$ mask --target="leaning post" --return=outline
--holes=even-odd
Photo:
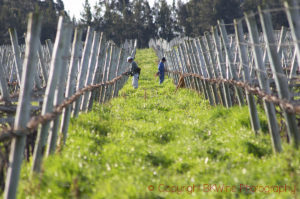
[[[40,14],[36,13],[30,13],[29,16],[29,20],[27,28],[26,41],[26,45],[25,58],[23,64],[23,70],[21,81],[21,86],[16,115],[14,129],[26,129],[27,124],[30,118],[31,96],[31,92],[27,92],[33,90],[35,72],[37,68],[36,62],[37,60],[37,52],[41,30],[41,23],[42,19]],[[4,197],[6,199],[12,199],[16,198],[17,190],[20,174],[21,167],[23,158],[26,140],[26,135],[20,135],[12,139],[10,152],[9,161],[5,184]]]

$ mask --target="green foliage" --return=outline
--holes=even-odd
[[[92,23],[95,28],[103,31],[105,36],[109,39],[114,41],[115,43],[119,44],[123,43],[126,39],[138,39],[138,47],[143,47],[148,46],[149,39],[156,37],[156,28],[154,22],[154,16],[155,14],[153,10],[150,6],[148,1],[144,0],[131,0],[133,1],[125,0],[118,0],[120,1],[110,0],[107,1],[99,0],[94,7],[93,19]]]
[[[242,1],[238,0],[205,0],[173,1],[172,5],[168,4],[166,0],[159,0],[155,1],[152,9],[147,0],[106,0],[99,0],[94,8],[93,25],[105,33],[107,38],[112,40],[118,44],[122,43],[127,39],[138,39],[138,47],[147,47],[148,43],[151,38],[162,38],[169,41],[178,36],[185,36],[194,37],[201,36],[206,31],[210,31],[211,27],[217,24],[217,20],[223,19],[225,23],[233,23],[233,19],[237,19],[242,17],[244,12],[256,11],[258,5],[264,8],[275,8],[282,7],[283,0],[246,0]],[[283,25],[287,25],[286,15],[283,11],[272,12],[272,17],[274,28],[278,29]],[[233,26],[228,26],[226,30],[230,33],[234,32]]]
[[[136,60],[142,71],[138,90],[133,89],[130,80],[121,91],[119,97],[103,105],[96,105],[90,113],[80,115],[78,119],[72,119],[69,134],[66,145],[62,151],[46,159],[43,164],[43,172],[38,176],[30,177],[30,163],[23,166],[18,198],[132,198],[258,198],[291,198],[295,196],[289,190],[281,193],[272,192],[268,193],[253,192],[244,188],[240,190],[240,184],[269,186],[280,185],[295,186],[299,192],[300,154],[289,146],[284,145],[285,151],[281,154],[273,155],[271,143],[269,135],[262,134],[255,136],[250,127],[248,108],[235,107],[228,109],[221,107],[211,107],[205,99],[193,91],[181,89],[175,93],[175,87],[169,78],[160,86],[154,75],[157,69],[157,58],[152,50],[137,50]],[[236,186],[237,191],[233,192],[229,190],[221,192],[211,190],[207,192],[196,189],[192,193],[185,187],[204,184]],[[169,193],[169,186],[176,186],[173,193]],[[149,185],[153,185],[154,191],[149,191]],[[260,118],[265,117],[259,108]]]
[[[91,7],[88,0],[85,0],[84,4],[83,5],[83,12],[81,14],[81,22],[85,24],[90,26],[91,24],[92,26],[92,14]]]
[[[159,38],[163,38],[167,40],[168,41],[172,40],[175,37],[174,32],[174,25],[177,23],[172,19],[171,14],[171,9],[168,7],[171,7],[167,4],[166,0],[160,0],[159,3],[155,4],[157,5],[157,13],[156,22],[157,26],[158,34],[157,34]]]
[[[232,23],[233,19],[240,18],[242,13],[240,6],[241,4],[239,0],[190,0],[185,4],[179,5],[179,16],[178,20],[180,25],[184,27],[186,35],[193,37],[203,35],[204,31],[209,31],[211,27],[217,24],[217,20],[223,19],[227,23]],[[232,29],[227,31],[233,31]]]
[[[190,36],[194,37],[203,35],[204,31],[209,31],[211,27],[217,24],[217,20],[223,19],[227,23],[233,23],[233,19],[241,18],[244,12],[249,12],[251,11],[256,12],[258,6],[261,6],[263,9],[283,7],[283,2],[286,1],[292,3],[293,0],[228,0],[190,0],[185,3],[178,2],[178,15],[177,20],[180,26],[184,28],[184,33],[186,36]],[[272,18],[273,24],[275,29],[280,29],[281,26],[288,26],[287,21],[286,14],[282,11],[272,11]],[[233,27],[228,26],[226,30],[232,33],[234,32]]]
[[[98,0],[95,5],[90,5],[89,0],[83,0],[81,16],[78,24],[81,26],[91,26],[97,30],[103,32],[108,40],[112,40],[117,44],[124,43],[126,39],[137,39],[139,48],[147,47],[148,43],[151,38],[162,38],[169,41],[178,36],[184,36],[195,37],[203,35],[204,31],[209,31],[212,26],[217,24],[217,20],[222,19],[227,23],[232,23],[233,19],[243,17],[242,12],[256,11],[258,6],[265,8],[273,8],[282,7],[283,0],[205,0],[173,1],[172,5],[168,4],[166,0],[157,0],[151,8],[148,0]],[[67,16],[62,0],[47,0],[43,1],[35,0],[10,0],[8,1],[0,1],[0,44],[9,43],[9,36],[7,31],[9,27],[17,28],[19,36],[20,43],[24,43],[24,38],[23,36],[26,31],[27,23],[26,19],[29,12],[39,10],[44,13],[44,19],[41,40],[43,42],[47,39],[55,39],[57,22],[59,14],[63,13]],[[283,25],[287,26],[286,14],[282,11],[272,12],[272,18],[275,29],[278,29]],[[233,27],[228,25],[227,31],[233,34]],[[73,24],[76,25],[76,20],[72,19]],[[287,1],[292,2],[292,0]]]
[[[43,19],[41,37],[41,41],[43,42],[47,39],[54,41],[56,35],[57,23],[59,14],[66,14],[64,11],[64,5],[62,0],[57,0],[56,3],[52,0],[38,1],[40,0],[10,0],[8,1],[0,1],[0,44],[10,44],[10,40],[8,32],[8,28],[16,28],[18,35],[19,42],[20,44],[25,42],[24,34],[27,30],[27,17],[29,13],[34,11],[38,11],[43,13]]]

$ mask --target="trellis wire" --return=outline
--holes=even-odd
[[[206,32],[203,36],[196,38],[177,38],[168,43],[162,40],[152,40],[148,43],[156,52],[159,57],[165,56],[167,59],[166,67],[170,76],[174,79],[174,83],[185,83],[186,87],[202,92],[211,105],[217,105],[219,95],[221,104],[228,108],[231,106],[230,102],[236,102],[238,98],[240,106],[243,106],[241,99],[246,98],[249,109],[250,119],[252,128],[255,133],[259,133],[261,128],[257,112],[256,104],[252,95],[256,95],[262,99],[267,118],[269,130],[271,135],[274,152],[280,152],[282,149],[279,125],[277,122],[276,112],[279,110],[273,105],[279,105],[286,125],[288,141],[298,148],[300,144],[300,90],[300,27],[299,6],[294,4],[291,8],[286,2],[284,8],[280,8],[261,10],[260,7],[256,13],[252,12],[245,14],[243,18],[234,20],[233,23],[225,24],[221,19],[216,27],[211,27],[211,32]],[[271,17],[270,13],[282,11],[286,14],[289,27],[284,27],[279,31],[274,31],[272,25]],[[233,26],[235,31],[234,35],[227,35],[226,26]],[[256,16],[258,16],[263,30],[260,34],[257,27]],[[206,70],[210,75],[206,76]],[[228,89],[229,86],[236,89]],[[242,26],[244,22],[247,26]],[[185,47],[181,48],[184,43]],[[242,89],[241,93],[238,88]],[[244,31],[244,27],[248,28]]]
[[[13,48],[7,45],[0,47],[0,80],[1,102],[6,104],[0,107],[1,118],[3,130],[0,134],[0,141],[8,143],[12,140],[5,184],[4,198],[16,198],[19,177],[25,146],[26,137],[38,132],[34,150],[32,169],[33,173],[39,172],[41,167],[43,157],[54,152],[58,144],[63,145],[66,141],[69,122],[71,113],[75,111],[75,118],[82,111],[90,110],[93,102],[103,102],[117,96],[119,91],[129,78],[126,72],[129,68],[129,64],[125,61],[127,56],[135,56],[136,42],[126,41],[120,48],[110,41],[106,41],[98,32],[93,32],[90,27],[84,44],[81,40],[82,31],[79,27],[75,29],[72,46],[71,39],[73,28],[66,17],[60,16],[54,45],[49,39],[43,47],[40,42],[41,20],[41,15],[36,13],[29,16],[26,44],[21,46],[16,42],[17,34],[14,28],[10,30]],[[112,51],[104,51],[108,47],[112,48]],[[38,102],[38,106],[32,106],[33,102]],[[82,47],[86,49],[80,56]],[[18,98],[18,104],[12,103]],[[71,108],[76,103],[76,109]],[[16,111],[17,117],[13,119]],[[62,121],[59,117],[63,114]],[[99,77],[106,77],[105,80]]]

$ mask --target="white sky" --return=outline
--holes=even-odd
[[[80,12],[82,12],[83,8],[83,4],[85,0],[63,0],[65,6],[65,10],[69,13],[70,13],[71,17],[75,16],[78,20],[80,17]],[[93,8],[97,0],[89,0],[91,7]],[[151,4],[149,5],[152,6],[154,2],[154,0],[149,0],[147,1]],[[168,0],[166,1],[170,4],[174,1],[170,0]]]

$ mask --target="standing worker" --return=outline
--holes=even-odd
[[[165,73],[164,65],[165,61],[166,63],[166,59],[164,56],[161,60],[161,61],[158,66],[158,73],[160,82],[158,83],[162,84],[164,80],[164,71]]]
[[[133,76],[132,80],[132,84],[135,89],[139,88],[138,87],[138,83],[140,72],[141,69],[138,66],[134,60],[133,62],[133,57],[128,57],[127,60],[127,62],[131,64],[131,67],[130,72],[131,76]]]

